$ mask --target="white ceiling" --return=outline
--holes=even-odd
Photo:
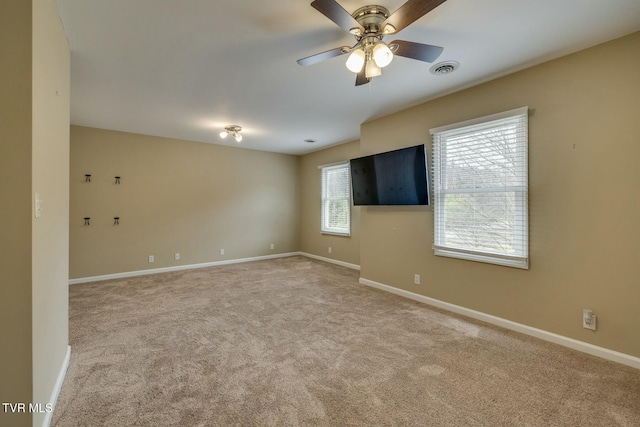
[[[428,73],[431,64],[398,57],[371,84],[355,87],[355,76],[345,68],[346,55],[309,67],[298,66],[296,59],[355,42],[353,37],[310,6],[311,0],[232,0],[57,0],[71,50],[71,116],[72,124],[284,153],[301,154],[358,138],[361,123],[488,80],[640,30],[640,0],[449,0],[398,34],[384,39],[388,42],[396,38],[445,47],[438,61],[453,60],[460,62],[460,68],[452,74],[436,76]],[[218,135],[224,126],[232,124],[243,126],[244,141],[239,145],[231,138],[222,141]],[[337,0],[350,13],[372,0]],[[379,4],[393,12],[405,2],[401,0],[379,0]],[[308,138],[318,140],[313,144],[303,142]]]

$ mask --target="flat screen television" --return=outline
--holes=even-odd
[[[391,205],[430,205],[426,149],[424,145],[415,146],[378,154],[357,158],[350,160],[350,166],[353,197],[354,206]]]

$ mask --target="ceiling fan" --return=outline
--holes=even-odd
[[[353,35],[356,40],[356,45],[340,47],[297,60],[298,64],[304,66],[309,66],[334,57],[350,53],[346,63],[348,69],[357,74],[356,81],[356,87],[370,82],[372,78],[382,74],[382,68],[386,67],[396,55],[427,62],[434,62],[443,51],[442,47],[401,40],[395,40],[387,44],[382,39],[387,35],[397,33],[447,0],[408,0],[397,10],[391,14],[386,8],[376,5],[370,5],[362,7],[350,14],[334,0],[314,0],[310,5],[339,26]]]

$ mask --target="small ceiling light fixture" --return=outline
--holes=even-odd
[[[237,142],[239,143],[241,142],[243,138],[241,134],[239,133],[242,131],[242,127],[237,125],[228,125],[230,126],[225,126],[225,130],[220,133],[220,137],[224,139],[225,138],[230,134],[234,137]]]

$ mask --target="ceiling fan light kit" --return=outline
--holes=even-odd
[[[298,60],[298,64],[305,66],[311,65],[343,54],[350,53],[345,66],[352,72],[357,73],[356,86],[369,83],[372,78],[382,75],[382,69],[390,64],[396,55],[427,62],[434,62],[442,51],[442,47],[400,40],[395,40],[388,44],[383,41],[384,35],[397,33],[447,0],[408,0],[397,10],[392,14],[384,7],[377,5],[362,6],[351,15],[334,0],[314,0],[310,5],[355,37],[356,42],[353,47],[343,46]]]

